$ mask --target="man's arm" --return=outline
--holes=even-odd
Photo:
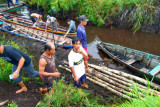
[[[81,47],[78,49],[78,53],[82,54],[85,59],[89,59],[88,55],[82,47]]]
[[[70,67],[72,73],[74,77],[74,82],[75,80],[78,84],[79,79],[76,75],[73,67]]]
[[[60,73],[58,72],[52,73],[44,72],[45,68],[45,67],[47,63],[45,59],[41,58],[39,62],[39,72],[40,76],[50,76],[59,77],[60,75]]]
[[[71,31],[69,29],[66,34],[65,33],[64,37],[68,35],[67,34]]]
[[[19,61],[18,66],[16,70],[17,71],[13,73],[13,78],[15,79],[19,77],[19,73],[22,68],[24,64],[25,60],[22,56],[21,59]]]

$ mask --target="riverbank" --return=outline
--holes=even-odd
[[[57,17],[59,19],[65,19],[70,18],[78,21],[78,16],[82,14],[84,14],[88,17],[90,21],[89,23],[97,26],[112,27],[122,28],[126,29],[130,29],[134,32],[140,31],[160,34],[160,29],[159,31],[160,26],[160,22],[159,17],[160,19],[159,12],[160,8],[159,3],[160,5],[159,1],[153,0],[150,1],[146,0],[138,1],[140,0],[119,0],[121,1],[114,0],[116,1],[111,0],[105,1],[107,0],[99,0],[95,1],[91,0],[87,0],[83,1],[83,0],[78,1],[74,1],[70,0],[69,1],[63,0],[50,1],[50,0],[43,1],[41,0],[35,1],[23,0],[27,2],[28,2],[29,9],[33,10],[37,10],[38,9],[40,13],[44,15],[49,13],[50,14]]]

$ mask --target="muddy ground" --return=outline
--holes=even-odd
[[[15,101],[19,106],[20,107],[34,107],[37,103],[37,102],[41,100],[42,98],[39,92],[39,88],[43,86],[42,84],[36,84],[36,82],[34,81],[29,81],[31,82],[27,83],[26,84],[28,88],[28,92],[24,92],[19,94],[15,94],[15,91],[20,88],[19,87],[18,85],[6,82],[0,82],[0,102],[6,100]],[[14,36],[12,35],[6,34],[5,39],[6,41],[11,40],[12,40],[21,45],[27,50],[29,54],[34,56],[33,61],[35,69],[38,70],[38,62],[39,58],[43,51],[44,44],[39,42],[21,37]],[[116,102],[116,103],[120,101],[120,102],[124,99],[122,99],[117,96],[116,96],[109,91],[87,80],[86,82],[89,86],[89,88],[87,90],[92,93],[93,96],[97,96],[105,100],[105,103],[110,103],[112,104]],[[118,69],[122,71],[128,72],[129,71],[125,68],[121,66],[119,66],[111,60],[106,58],[104,60],[106,61],[101,61],[97,59],[91,58],[90,58],[89,62],[94,64],[101,65],[105,65],[111,68]],[[57,47],[55,56],[57,68],[59,64],[63,64],[63,60],[67,60],[68,54],[70,51],[71,50],[67,50],[60,47]],[[58,68],[61,73],[61,77],[64,76],[65,76],[65,80],[67,84],[71,84],[73,83],[73,79],[71,75],[71,73],[69,73],[66,71],[62,69]],[[0,38],[2,37],[1,35]],[[132,73],[131,71],[130,73]],[[6,104],[5,106],[7,106]]]

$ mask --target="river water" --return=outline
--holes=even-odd
[[[135,34],[130,30],[121,29],[117,28],[106,28],[93,26],[87,25],[84,27],[86,28],[87,38],[88,48],[88,52],[93,55],[93,58],[96,58],[102,60],[106,55],[99,50],[97,48],[97,42],[95,39],[97,36],[101,41],[105,42],[119,45],[124,46],[130,48],[136,49],[142,51],[157,55],[159,55],[160,57],[160,48],[159,50],[160,42],[160,34],[155,34],[140,32],[135,33]],[[21,8],[21,11],[18,11],[17,14],[22,15],[20,16],[25,17],[29,18],[29,15],[30,13],[25,6]],[[60,20],[59,23],[63,26],[68,27],[68,25],[66,23],[66,21]],[[78,23],[75,24],[78,26]]]

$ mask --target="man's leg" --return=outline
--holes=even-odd
[[[18,78],[14,79],[12,79],[14,82],[18,84],[21,88],[21,89],[16,91],[16,93],[19,93],[23,91],[27,91],[27,89],[21,78],[22,71],[20,71],[19,76]],[[12,69],[12,73],[16,71],[17,67],[17,65],[13,65]]]
[[[8,8],[10,8],[9,0],[7,0]]]
[[[86,83],[85,85],[86,75],[85,73],[80,79],[81,83],[81,87],[82,86],[86,88],[88,88],[88,85]]]
[[[13,0],[10,0],[11,4],[15,7],[15,6],[12,1]]]
[[[52,31],[54,31],[54,23],[52,21],[51,26]]]
[[[33,65],[31,60],[31,62],[28,66],[21,68],[26,71],[29,76],[33,78],[34,77],[39,77],[39,72],[35,70],[34,71]]]

